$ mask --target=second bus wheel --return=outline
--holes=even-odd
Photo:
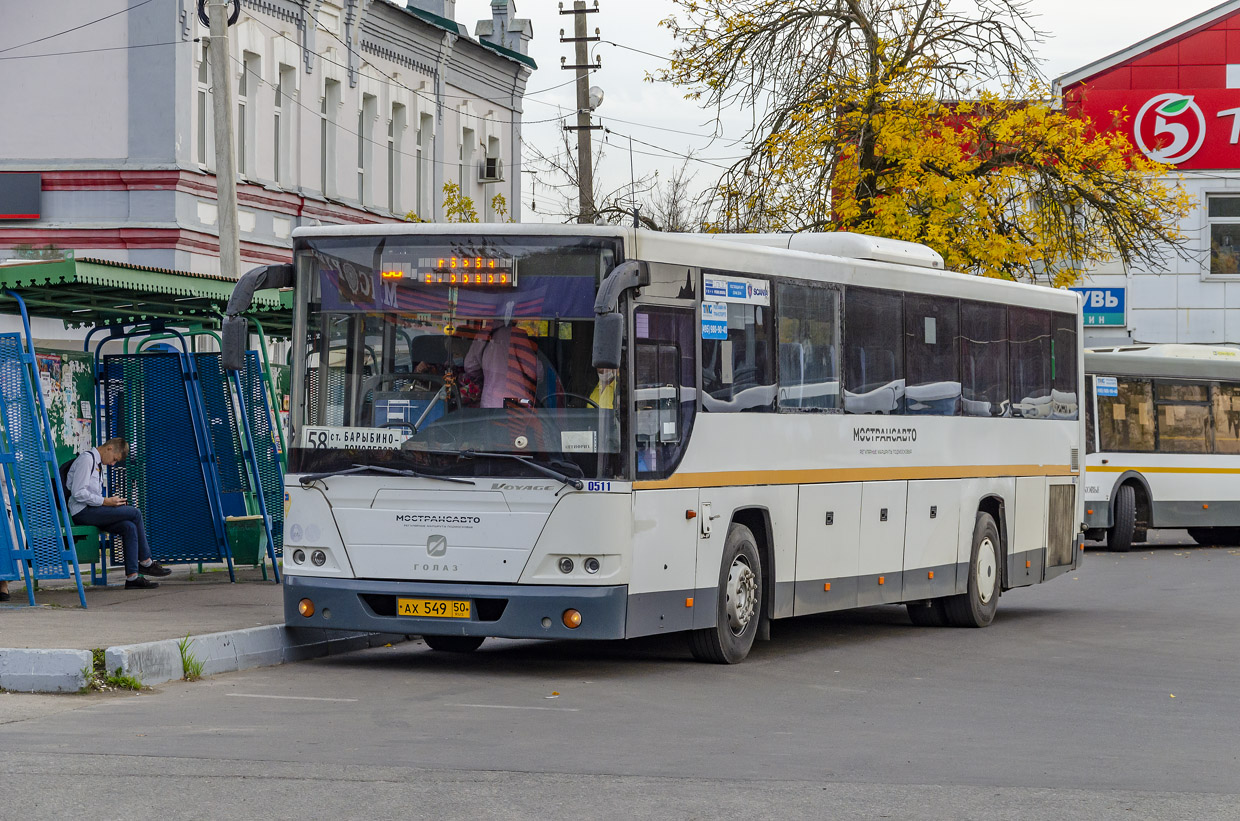
[[[1115,518],[1113,526],[1107,530],[1107,546],[1109,550],[1117,552],[1128,552],[1133,544],[1136,527],[1136,515],[1135,490],[1131,484],[1124,484],[1117,490],[1114,503]]]
[[[947,624],[959,627],[984,627],[990,624],[994,617],[1001,591],[1000,576],[1001,543],[997,526],[989,513],[979,512],[976,517],[969,570],[967,592],[942,599]]]
[[[762,572],[761,561],[752,532],[744,525],[732,524],[728,530],[721,566],[715,627],[691,631],[690,646],[693,656],[700,661],[724,664],[738,663],[748,655],[756,636],[762,608]]]
[[[476,650],[484,641],[486,637],[476,636],[456,636],[434,635],[423,635],[423,640],[430,649],[443,652],[466,653]]]

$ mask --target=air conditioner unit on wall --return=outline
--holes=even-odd
[[[500,182],[504,181],[504,166],[501,158],[497,157],[485,157],[479,165],[479,182],[485,183]]]

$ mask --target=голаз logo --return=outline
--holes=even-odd
[[[447,544],[447,538],[442,535],[431,535],[427,541],[427,554],[432,557],[443,556],[446,554]]]
[[[1191,96],[1174,93],[1164,93],[1153,97],[1144,104],[1136,115],[1133,127],[1136,145],[1149,159],[1166,164],[1179,163],[1188,160],[1200,149],[1205,137],[1206,125],[1203,113]]]

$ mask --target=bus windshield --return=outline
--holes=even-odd
[[[618,240],[580,237],[522,238],[460,235],[317,237],[298,242],[297,259],[300,292],[310,294],[305,335],[294,348],[294,379],[301,380],[301,401],[290,456],[291,472],[334,471],[365,464],[482,476],[540,475],[527,462],[576,478],[618,478],[622,471],[622,415],[615,412],[616,373],[596,371],[591,365],[595,294],[601,279],[617,264]]]

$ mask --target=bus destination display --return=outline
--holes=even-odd
[[[516,286],[515,259],[511,256],[480,255],[474,256],[446,255],[419,258],[415,264],[389,261],[381,271],[381,277],[385,282],[404,281],[412,284],[454,286],[512,288]]]

